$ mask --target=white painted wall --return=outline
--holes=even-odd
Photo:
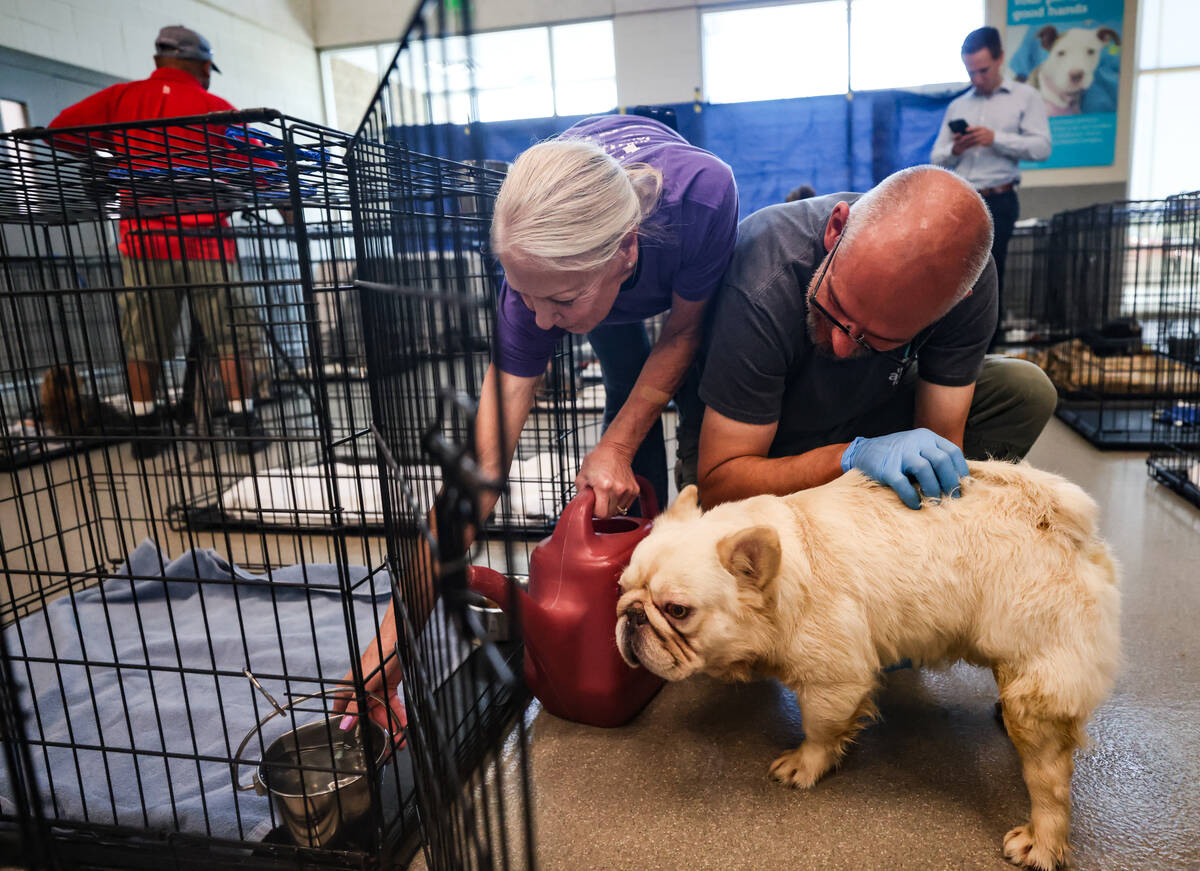
[[[323,101],[313,35],[313,0],[0,0],[0,45],[127,79],[145,78],[153,69],[154,38],[161,26],[181,23],[203,34],[213,46],[214,57],[223,74],[213,76],[212,91],[240,108],[271,107],[309,120],[324,121]]]
[[[702,82],[700,42],[700,21],[698,8],[692,7],[662,11],[621,13],[614,17],[614,41],[618,102],[622,106],[683,102],[691,100]]]
[[[404,30],[416,6],[413,0],[311,0],[314,43],[320,48],[382,42],[391,39],[398,39]],[[478,0],[476,2],[493,3],[498,0]]]

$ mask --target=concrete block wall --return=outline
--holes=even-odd
[[[314,48],[312,0],[0,0],[0,46],[128,80],[146,77],[153,69],[153,43],[160,26],[181,23],[202,33],[213,45],[214,57],[223,74],[213,76],[212,91],[240,108],[267,106],[313,121],[324,121],[324,109],[317,56]],[[38,106],[38,115],[63,108]]]

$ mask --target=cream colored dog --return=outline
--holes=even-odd
[[[960,498],[926,502],[922,511],[910,511],[890,491],[854,471],[825,486],[783,497],[761,496],[700,512],[695,487],[688,487],[635,551],[621,579],[616,640],[625,660],[674,681],[702,672],[724,679],[747,680],[754,674],[775,677],[797,693],[806,740],[776,759],[769,771],[777,781],[807,789],[836,764],[873,706],[881,668],[907,658],[924,665],[961,659],[991,668],[998,684],[1005,725],[1019,753],[1032,803],[1031,820],[1004,836],[1004,856],[1020,866],[1050,870],[1067,860],[1073,751],[1085,741],[1084,723],[1112,686],[1119,659],[1117,567],[1095,528],[1096,505],[1078,486],[1024,464],[974,462]]]

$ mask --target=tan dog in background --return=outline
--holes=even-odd
[[[1032,804],[1031,820],[1004,836],[1004,856],[1020,866],[1050,870],[1067,861],[1073,751],[1085,741],[1085,722],[1112,686],[1119,659],[1119,599],[1117,567],[1095,528],[1096,505],[1078,486],[1024,464],[973,462],[961,498],[926,503],[920,512],[907,509],[892,492],[853,471],[830,484],[786,497],[760,496],[701,512],[695,487],[688,487],[635,551],[622,577],[616,639],[625,660],[673,681],[701,672],[732,681],[759,675],[777,678],[797,694],[806,740],[774,761],[769,772],[779,782],[806,789],[837,764],[873,706],[881,668],[907,658],[923,665],[962,659],[994,671],[1006,728],[1019,752]]]

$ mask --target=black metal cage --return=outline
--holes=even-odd
[[[1162,404],[1197,399],[1189,374],[1195,364],[1178,356],[1180,313],[1187,308],[1189,289],[1173,278],[1172,199],[1105,203],[1055,215],[1044,232],[1031,227],[1032,237],[1026,241],[1032,261],[1017,274],[1029,280],[1030,313],[1025,323],[1015,318],[1006,334],[1010,344],[1041,345],[1021,351],[1043,367],[1060,392],[1058,416],[1097,447],[1134,449],[1157,446],[1166,433],[1154,424],[1155,409]]]
[[[1070,328],[1058,295],[1054,293],[1049,278],[1050,222],[1038,218],[1019,222],[1015,227],[1008,247],[1005,273],[1004,302],[997,339],[997,345],[1013,348],[1045,346],[1069,338]]]
[[[364,867],[390,863],[416,848],[414,789],[404,750],[360,771],[331,757],[296,756],[291,787],[302,807],[289,822],[282,805],[244,790],[253,775],[281,791],[286,763],[258,763],[278,737],[311,721],[333,741],[337,721],[328,719],[335,692],[363,692],[357,653],[383,620],[391,595],[383,544],[356,521],[378,497],[360,331],[342,301],[353,289],[347,135],[266,110],[163,121],[19,133],[0,140],[0,305],[4,310],[0,369],[8,471],[0,485],[0,523],[5,585],[0,617],[13,689],[9,768],[0,792],[0,821],[35,820],[45,857],[56,867]],[[330,832],[318,800],[332,780],[333,814],[355,823]],[[370,798],[360,812],[350,813],[343,782],[353,780]],[[281,715],[254,692],[246,671],[285,706]],[[382,753],[384,740],[359,723],[351,733]]]
[[[1168,357],[1178,364],[1172,371],[1175,377],[1174,396],[1161,399],[1154,405],[1153,420],[1155,449],[1147,461],[1150,474],[1161,483],[1175,490],[1195,505],[1200,506],[1200,193],[1187,193],[1168,199],[1165,217],[1163,274],[1164,296],[1169,302],[1162,344]]]
[[[485,159],[480,127],[469,123],[474,115],[469,6],[427,3],[410,28],[355,136],[353,154],[358,263],[374,426],[383,478],[389,562],[401,628],[398,645],[426,861],[431,868],[533,868],[535,860],[528,762],[519,606],[508,614],[497,639],[494,605],[468,591],[471,565],[489,565],[508,575],[510,591],[528,569],[525,548],[535,513],[545,517],[547,533],[572,493],[582,451],[574,346],[565,342],[548,365],[534,408],[518,439],[515,460],[504,480],[488,478],[479,463],[483,451],[503,456],[501,445],[477,443],[476,402],[499,381],[487,381],[500,271],[488,252],[491,206],[504,175]],[[455,679],[444,683],[445,637],[464,637],[473,650]],[[500,495],[493,517],[482,517],[480,499],[489,491]]]
[[[580,458],[599,433],[600,409],[580,406],[582,347],[569,342],[553,357],[508,475],[488,481],[476,469],[473,418],[488,363],[498,272],[487,251],[492,205],[504,172],[485,160],[473,110],[468,4],[422,3],[355,137],[265,110],[79,128],[23,131],[0,138],[0,464],[0,540],[5,585],[1,601],[5,767],[0,779],[0,855],[38,867],[384,868],[405,864],[423,842],[432,868],[533,867],[534,853],[524,727],[519,613],[504,618],[464,587],[470,564],[497,567],[518,584],[532,543],[549,530],[572,493]],[[337,696],[351,696],[360,711],[392,692],[382,672],[401,661],[403,702],[379,733],[367,717],[343,721]],[[478,517],[481,493],[501,493],[494,515]]]

